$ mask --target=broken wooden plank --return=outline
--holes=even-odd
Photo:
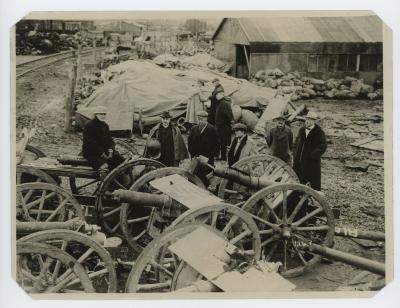
[[[382,152],[384,152],[384,143],[383,139],[374,137],[375,138],[373,138],[369,137],[371,138],[366,138],[355,142],[349,145],[356,147],[371,150]]]
[[[190,209],[203,207],[223,202],[223,200],[210,193],[210,192],[203,189],[190,182],[182,176],[177,174],[173,174],[162,178],[151,181],[150,184],[155,188],[159,190],[173,199]]]

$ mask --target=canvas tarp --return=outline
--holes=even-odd
[[[161,113],[168,110],[174,118],[181,116],[186,113],[186,122],[196,123],[195,111],[202,108],[201,101],[207,100],[213,89],[212,80],[218,77],[225,90],[225,94],[231,97],[233,104],[243,107],[254,107],[267,106],[274,96],[277,90],[257,86],[243,79],[238,79],[223,73],[201,68],[195,68],[188,70],[166,69],[158,66],[150,61],[129,60],[107,68],[102,74],[105,84],[101,86],[79,107],[77,112],[90,119],[93,109],[97,106],[104,106],[108,109],[107,122],[112,130],[131,130],[133,126],[133,118],[137,116],[140,110],[142,114],[142,121],[144,126],[153,125],[159,121]]]
[[[173,117],[177,117],[185,113],[188,103],[194,101],[199,102],[199,88],[194,87],[190,81],[179,80],[167,71],[149,62],[139,61],[128,61],[114,66],[110,70],[106,70],[104,77],[107,81],[86,100],[83,105],[79,106],[77,112],[87,117],[91,117],[93,109],[98,106],[104,106],[108,109],[107,122],[112,130],[131,130],[133,126],[133,114],[141,111],[144,123],[144,125],[151,125],[157,123],[162,112],[167,110],[171,113]],[[107,80],[112,76],[111,82]]]

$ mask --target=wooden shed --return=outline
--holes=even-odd
[[[285,72],[297,71],[306,76],[311,76],[324,79],[351,76],[362,78],[368,83],[373,83],[377,77],[382,74],[382,56],[383,52],[382,37],[382,20],[375,15],[342,17],[282,17],[250,18],[224,18],[219,25],[213,36],[216,58],[233,63],[232,70],[233,77],[248,78],[261,69],[272,68],[278,68]]]

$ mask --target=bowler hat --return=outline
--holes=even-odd
[[[172,118],[172,117],[168,111],[163,111],[161,115],[161,118]]]

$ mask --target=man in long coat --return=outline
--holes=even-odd
[[[291,130],[285,123],[285,119],[282,117],[278,117],[273,120],[276,124],[276,127],[271,128],[266,137],[266,141],[270,149],[272,155],[279,158],[287,163],[291,165],[289,160],[291,159],[290,154],[293,148],[293,135]]]
[[[192,158],[199,156],[204,156],[208,158],[208,162],[210,165],[214,165],[214,157],[218,154],[219,146],[217,132],[215,127],[207,122],[208,113],[204,111],[197,112],[197,115],[199,124],[192,128],[188,137],[188,146],[189,152]],[[194,173],[202,180],[206,187],[210,184],[208,179],[206,175],[211,171],[209,167],[201,165],[199,165],[196,169]]]
[[[218,78],[214,78],[216,79],[213,79],[212,84],[214,85],[214,89],[212,93],[209,98],[211,102],[208,114],[208,118],[207,120],[210,124],[215,126],[215,118],[216,110],[218,102],[216,97],[216,93],[222,90],[223,91],[224,89],[220,83],[219,79]]]
[[[309,112],[306,117],[305,127],[300,128],[295,144],[294,157],[294,169],[302,184],[310,183],[311,187],[316,190],[321,190],[321,157],[324,153],[326,151],[327,145],[324,131],[322,130],[320,126],[316,124],[318,117],[315,113]]]
[[[106,173],[124,162],[124,158],[115,150],[115,146],[108,124],[105,122],[107,113],[106,107],[100,106],[93,111],[93,119],[87,123],[83,131],[82,155],[88,160],[90,165],[96,170],[99,170],[100,177],[104,177]]]
[[[155,139],[159,141],[161,145],[161,155],[158,160],[167,166],[179,166],[180,161],[184,159],[189,157],[189,155],[184,141],[180,131],[176,126],[171,123],[171,118],[170,112],[166,111],[161,114],[161,122],[152,128],[148,136],[147,143],[148,143],[151,139]],[[148,156],[147,149],[147,144],[144,151],[144,156],[147,157]]]
[[[219,140],[220,148],[220,156],[221,160],[227,160],[227,148],[231,141],[232,130],[231,125],[233,125],[234,121],[233,115],[231,107],[231,100],[229,97],[225,97],[224,92],[221,88],[216,94],[217,101],[217,105],[215,117],[215,127],[216,127]]]
[[[233,129],[235,136],[230,146],[228,154],[228,165],[231,166],[240,160],[248,156],[254,155],[258,154],[258,150],[257,146],[255,142],[247,133],[247,126],[241,123],[236,123],[233,127]]]

